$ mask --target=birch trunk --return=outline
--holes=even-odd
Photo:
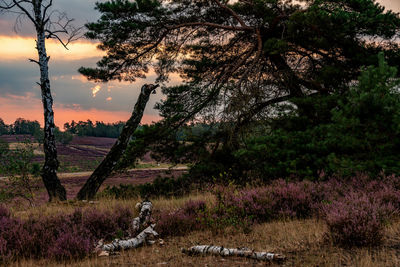
[[[225,248],[221,246],[200,245],[194,246],[187,249],[182,249],[182,252],[186,254],[191,255],[201,254],[205,255],[209,254],[210,255],[229,256],[233,256],[250,258],[263,261],[281,261],[285,259],[285,257],[279,254],[264,252],[256,252],[247,248]]]
[[[149,201],[144,201],[141,203],[137,203],[136,208],[140,209],[139,216],[133,219],[132,223],[133,233],[131,234],[135,235],[139,232],[141,228],[146,228],[135,237],[127,240],[123,240],[115,239],[112,243],[104,245],[101,240],[95,251],[100,256],[108,256],[110,252],[112,252],[134,248],[136,248],[146,243],[154,243],[153,239],[158,236],[158,233],[154,230],[155,224],[147,226],[150,224],[152,211],[152,203]]]
[[[106,156],[106,157],[95,170],[78,193],[77,196],[78,200],[90,199],[94,198],[95,195],[106,178],[111,174],[120,158],[124,153],[130,141],[142,118],[144,110],[149,99],[150,95],[159,85],[148,85],[146,84],[142,86],[140,95],[136,103],[132,114],[129,120],[128,120],[116,142]]]
[[[139,234],[134,238],[126,240],[121,240],[117,239],[112,242],[112,243],[100,246],[100,251],[112,252],[130,249],[139,247],[149,242],[150,243],[154,238],[158,236],[158,234],[154,229],[155,225],[151,225],[145,229]]]
[[[140,210],[139,216],[133,219],[132,224],[132,232],[131,236],[133,236],[139,232],[141,228],[142,227],[146,227],[150,224],[151,220],[152,208],[152,203],[149,201],[143,201],[142,203],[138,203],[137,206]]]
[[[45,31],[43,22],[41,1],[36,1],[34,5],[34,11],[36,23],[37,40],[36,41],[36,48],[38,52],[39,59],[38,63],[40,68],[40,83],[39,83],[41,90],[42,102],[44,110],[44,142],[43,144],[45,157],[45,161],[42,170],[41,175],[49,196],[49,201],[57,200],[66,201],[66,190],[61,184],[57,176],[57,171],[59,164],[57,157],[57,150],[54,132],[55,128],[53,105],[53,99],[51,93],[48,66],[49,58],[47,54],[45,42]]]

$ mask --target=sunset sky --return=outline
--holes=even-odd
[[[81,66],[93,66],[101,58],[102,52],[96,49],[96,44],[82,39],[69,45],[69,50],[65,50],[62,46],[53,41],[48,41],[47,45],[48,53],[51,57],[50,64],[51,88],[54,98],[55,122],[61,128],[64,123],[73,119],[76,121],[90,119],[94,121],[114,122],[128,119],[135,103],[141,85],[153,81],[155,76],[150,73],[146,80],[139,80],[134,83],[121,82],[113,82],[105,84],[97,84],[88,81],[76,71]],[[32,120],[37,120],[42,124],[43,116],[40,95],[40,90],[36,83],[39,79],[39,68],[34,64],[28,62],[28,58],[37,58],[35,47],[34,31],[27,20],[20,26],[17,33],[14,31],[15,19],[14,14],[0,14],[0,116],[6,123],[10,124],[20,117]],[[97,0],[56,0],[54,5],[55,9],[67,12],[69,16],[76,19],[75,23],[80,26],[87,22],[95,21],[100,14],[94,9],[94,5]],[[154,104],[161,99],[162,95],[158,91],[157,95],[153,95],[145,111],[143,122],[148,123],[158,119],[157,113],[153,108]],[[400,13],[400,0],[379,0],[378,2],[395,11]],[[172,83],[178,83],[177,79],[172,79]]]

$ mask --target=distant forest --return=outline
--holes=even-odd
[[[73,119],[70,123],[64,123],[64,133],[56,126],[56,134],[72,135],[85,136],[104,137],[117,138],[122,130],[125,124],[124,122],[108,123],[101,122],[97,121],[94,124],[91,120],[75,122]],[[28,120],[21,118],[16,119],[14,123],[7,125],[0,117],[0,135],[32,135],[41,139],[42,135],[43,129],[41,129],[39,122],[35,120],[34,121]]]
[[[59,127],[56,127],[55,132],[57,141],[64,143],[69,143],[72,139],[73,135],[82,136],[118,138],[125,124],[125,122],[106,123],[98,121],[94,123],[89,119],[86,121],[80,121],[76,122],[73,120],[64,124],[64,132],[59,129]],[[13,124],[7,125],[0,117],[0,135],[33,135],[40,143],[43,138],[43,130],[40,126],[39,122],[35,120],[34,121],[18,118]],[[177,132],[176,139],[180,141],[186,140],[187,141],[193,141],[202,136],[211,130],[211,132],[215,133],[216,127],[201,123],[187,125]],[[138,128],[139,132],[143,126],[139,126]]]

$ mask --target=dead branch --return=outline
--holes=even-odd
[[[273,253],[265,252],[257,252],[248,248],[225,248],[221,246],[203,245],[199,245],[197,246],[193,246],[188,249],[182,249],[182,252],[188,255],[198,255],[202,254],[205,255],[216,255],[225,257],[227,256],[231,256],[244,257],[262,261],[282,261],[286,258],[282,255]]]
[[[158,236],[158,233],[154,230],[155,224],[147,226],[151,222],[152,204],[150,201],[144,201],[141,203],[137,203],[136,206],[140,211],[139,216],[133,219],[132,224],[134,234],[138,232],[142,228],[147,227],[135,237],[125,240],[116,239],[112,242],[108,244],[103,244],[102,239],[94,251],[100,256],[107,256],[111,253],[118,251],[129,249],[136,248],[145,244],[151,244],[155,243],[154,238]]]
[[[152,205],[153,204],[149,201],[144,201],[141,203],[137,203],[136,205],[137,209],[141,209],[140,210],[139,216],[133,219],[132,224],[132,235],[136,234],[140,231],[141,227],[145,228],[146,227],[151,223]]]
[[[149,226],[134,238],[126,240],[123,240],[115,239],[112,243],[104,245],[100,243],[97,249],[98,249],[99,255],[101,255],[108,256],[110,252],[114,252],[124,250],[135,248],[139,247],[147,243],[150,244],[154,243],[153,239],[158,236],[158,233],[154,230],[155,224],[154,224],[150,226]]]

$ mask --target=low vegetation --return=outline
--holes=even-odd
[[[325,224],[324,231],[319,230],[320,242],[329,246],[349,248],[358,247],[381,247],[387,242],[385,234],[392,224],[398,220],[400,212],[400,187],[399,178],[395,176],[383,176],[373,180],[361,174],[350,180],[335,178],[325,182],[293,181],[278,180],[266,186],[241,188],[232,185],[212,187],[211,194],[205,192],[180,199],[160,199],[154,201],[156,230],[166,241],[177,236],[186,236],[198,231],[208,231],[217,237],[228,232],[232,235],[250,235],[264,224],[294,223],[299,220],[309,220],[317,225]],[[36,214],[22,213],[17,211],[11,212],[2,205],[0,212],[0,252],[2,263],[28,258],[47,258],[51,260],[74,260],[88,257],[92,254],[96,242],[102,239],[108,240],[129,236],[130,223],[134,215],[133,207],[136,199],[120,201],[103,198],[99,207],[90,207],[74,208],[74,201],[68,206]],[[300,259],[288,257],[294,262]],[[303,243],[298,246],[306,246],[311,244]]]

